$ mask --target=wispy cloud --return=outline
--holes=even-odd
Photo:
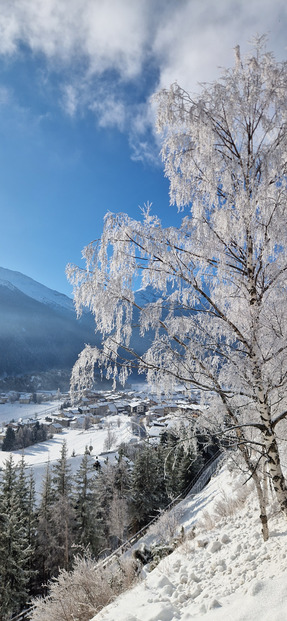
[[[176,81],[191,90],[197,90],[197,82],[213,80],[217,75],[217,67],[232,63],[233,47],[238,43],[246,49],[247,42],[256,32],[269,34],[270,46],[281,59],[286,53],[286,0],[250,0],[244,3],[240,0],[204,0],[155,0],[106,0],[13,0],[2,0],[0,15],[0,54],[13,59],[23,53],[23,44],[34,54],[46,58],[48,71],[64,75],[59,94],[59,100],[68,115],[74,116],[87,110],[94,112],[100,126],[112,126],[129,133],[134,158],[146,158],[155,159],[155,145],[151,146],[149,157],[148,134],[154,116],[150,108],[150,95],[152,91]],[[145,78],[147,60],[155,69],[146,98],[135,102],[127,87],[137,85]]]

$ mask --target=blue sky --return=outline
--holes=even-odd
[[[168,183],[164,177],[159,156],[159,143],[154,131],[154,109],[150,100],[152,94],[176,81],[189,90],[198,91],[198,82],[215,80],[219,74],[218,67],[233,64],[233,47],[239,43],[244,53],[251,37],[257,33],[268,33],[269,47],[280,61],[286,58],[287,13],[284,0],[237,0],[115,0],[0,0],[0,265],[23,273],[54,289],[70,294],[72,290],[65,277],[65,267],[68,262],[80,264],[82,247],[101,234],[103,218],[107,211],[123,211],[137,217],[139,207],[149,200],[165,224],[176,224],[180,220],[175,207],[169,206]]]

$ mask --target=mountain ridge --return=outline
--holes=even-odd
[[[7,283],[23,293],[39,302],[41,302],[51,306],[55,305],[61,307],[74,311],[74,305],[73,300],[66,295],[48,287],[29,277],[18,271],[14,271],[7,268],[0,267],[0,284],[5,284]]]
[[[67,296],[45,286],[19,272],[14,272],[5,268],[0,268],[0,378],[38,372],[43,372],[53,369],[71,369],[81,351],[86,343],[95,344],[94,321],[90,313],[86,313],[78,320],[72,299]]]

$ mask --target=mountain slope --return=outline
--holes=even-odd
[[[0,377],[33,372],[45,371],[50,369],[71,368],[85,343],[90,342],[95,343],[93,318],[86,313],[80,320],[77,320],[72,300],[66,296],[50,289],[17,272],[0,268]]]
[[[74,312],[74,307],[72,299],[65,295],[49,288],[41,284],[29,277],[19,272],[10,270],[6,268],[0,267],[0,284],[6,286],[13,287],[37,301],[52,307],[56,307],[59,309],[63,308]]]

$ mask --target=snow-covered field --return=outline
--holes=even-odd
[[[48,462],[52,465],[59,459],[62,446],[65,440],[67,446],[69,462],[72,468],[73,473],[78,469],[86,447],[92,447],[91,453],[95,458],[99,456],[99,460],[104,460],[106,456],[100,457],[100,453],[104,452],[104,446],[108,431],[108,425],[113,433],[115,432],[116,441],[115,445],[110,449],[116,448],[121,442],[129,440],[132,436],[130,419],[124,415],[118,416],[107,416],[101,428],[95,425],[88,430],[63,428],[62,433],[55,433],[51,440],[33,445],[21,450],[11,452],[15,465],[19,462],[24,454],[25,461],[27,465],[33,467],[35,478],[35,484],[37,493],[41,491],[41,486]],[[4,464],[10,453],[0,451],[0,467]],[[24,416],[24,411],[27,414],[29,406],[25,405],[21,416]],[[39,420],[41,420],[39,406],[36,406]],[[55,407],[55,403],[51,402],[50,407]],[[113,459],[113,455],[109,454],[109,459]],[[46,408],[50,405],[44,404]]]
[[[241,482],[238,488],[238,473],[231,473],[225,465],[219,475],[215,476],[206,488],[194,498],[187,498],[181,505],[182,513],[179,521],[187,530],[186,540],[174,553],[162,560],[155,570],[147,574],[145,579],[133,589],[120,597],[94,617],[92,621],[171,621],[175,620],[188,621],[287,621],[287,523],[276,511],[276,505],[272,499],[270,505],[270,538],[265,544],[261,536],[258,509],[252,495],[248,496],[245,502],[234,515],[227,515],[234,507],[234,500],[245,491]],[[196,525],[195,538],[189,538],[188,533],[193,525]]]
[[[38,404],[31,403],[27,404],[22,404],[17,401],[15,403],[10,403],[0,404],[0,425],[10,422],[12,420],[18,421],[20,418],[24,420],[28,418],[33,418],[37,417],[40,419],[42,415],[43,417],[57,412],[59,408],[60,402],[56,401],[51,401]]]

